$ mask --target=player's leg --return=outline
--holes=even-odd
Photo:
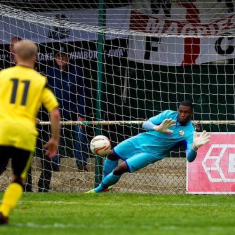
[[[0,147],[0,176],[7,168],[7,167],[9,160],[9,155],[7,155],[3,154],[3,150],[1,145]]]
[[[6,190],[3,196],[2,205],[1,203],[0,210],[0,223],[4,224],[8,222],[7,218],[8,218],[10,211],[14,208],[21,197],[23,190],[24,185],[28,170],[30,166],[32,157],[33,154],[30,152],[25,150],[19,149],[12,147],[4,147],[4,150],[1,152],[5,155],[8,154],[11,156],[12,160],[13,177],[11,183]]]
[[[115,175],[114,172],[116,168],[115,167],[114,171],[109,174],[104,178],[103,177],[101,184],[100,182],[99,186],[91,190],[85,193],[91,194],[89,193],[98,193],[103,192],[111,186],[112,186],[118,182],[121,177],[122,174],[118,175]],[[125,167],[127,171],[126,171],[127,173],[128,169],[125,165],[126,165],[125,162],[121,162],[123,163],[119,164],[117,168],[118,168],[122,167],[120,168],[125,169]],[[125,173],[124,170],[123,173]]]
[[[120,157],[116,155],[116,153],[112,150],[111,150],[104,161],[103,167],[103,171],[102,180],[116,168],[118,164],[118,162],[120,158]],[[113,188],[112,185],[107,188],[103,190],[105,191],[108,191],[112,189]],[[91,192],[92,192],[92,190],[91,190],[86,193]]]
[[[53,158],[51,159],[46,156],[45,155],[44,149],[43,146],[45,143],[49,138],[48,134],[45,130],[44,132],[43,130],[41,139],[44,140],[40,143],[41,145],[41,172],[38,183],[38,192],[49,192],[52,175],[52,171],[59,171],[60,158],[59,153]],[[63,139],[64,138],[60,139],[63,140]],[[47,131],[49,131],[48,129]]]
[[[138,146],[134,144],[134,142],[130,139],[128,139],[122,142],[113,149],[108,156],[108,160],[112,159],[117,161],[117,159],[121,159],[125,161],[124,162],[122,162],[111,171],[104,177],[103,178],[101,184],[96,188],[87,192],[88,193],[96,193],[101,192],[108,188],[108,187],[117,183],[123,173],[129,172],[129,169],[127,164],[126,164],[125,160],[130,159],[134,156],[139,153],[140,150]],[[111,168],[108,169],[111,170]],[[104,168],[106,167],[105,165]]]
[[[11,156],[9,154],[9,153],[10,152],[6,153],[5,148],[5,146],[0,146],[0,174],[1,174],[6,170],[9,160]],[[4,215],[3,214],[0,210],[0,225],[4,224],[8,224],[8,217]],[[0,207],[1,209],[1,205]]]
[[[33,192],[32,189],[32,178],[31,165],[30,168],[29,168],[27,176],[26,181],[24,188],[24,192]]]
[[[128,139],[123,141],[115,147],[114,148],[114,149],[110,151],[106,158],[104,162],[103,171],[103,175],[102,180],[114,170],[118,165],[119,158],[120,159],[125,160],[134,155],[139,151],[139,147],[133,143],[132,138],[130,138]]]
[[[113,185],[117,183],[123,174],[127,172],[131,173],[135,171],[137,171],[156,161],[156,157],[155,159],[150,153],[146,152],[140,152],[129,158],[120,164],[108,175],[103,179],[101,183],[98,187],[94,189],[94,193],[102,192],[103,190],[107,188],[111,185]]]
[[[136,154],[136,153],[140,151],[139,147],[133,143],[132,138],[126,139],[128,140],[123,141],[119,144],[112,150],[110,152],[107,156],[104,162],[103,171],[103,175],[102,179],[103,179],[115,169],[118,165],[119,158],[120,159],[125,160]]]
[[[117,167],[119,159],[121,158],[115,154],[117,153],[115,153],[112,149],[107,156],[104,162],[103,167],[103,173],[102,180],[108,175]],[[103,188],[100,184],[100,188],[102,191],[106,191],[106,192],[112,189],[113,187],[111,184],[109,187]],[[92,193],[93,191],[91,190],[87,192],[88,194],[88,192]],[[99,191],[98,188],[97,190]]]
[[[98,193],[103,191],[109,187],[117,183],[121,177],[121,175],[129,171],[128,166],[127,167],[126,162],[121,162],[114,170],[103,179],[102,180],[101,184],[96,188],[94,190],[95,193]]]
[[[88,152],[87,141],[88,143],[87,137],[85,133],[85,127],[83,126],[76,125],[75,128],[75,152],[76,164],[79,172],[86,172],[88,171],[86,165],[87,167]]]
[[[55,155],[56,156],[51,159],[52,161],[51,160],[51,165],[52,171],[57,172],[59,171],[60,165],[60,154],[59,153]]]
[[[38,183],[38,192],[47,192],[49,191],[50,183],[52,175],[51,163],[51,159],[49,159],[46,155],[45,157],[44,145],[49,139],[50,137],[48,133],[50,133],[50,127],[48,126],[39,126],[40,129],[38,129],[39,133],[39,138],[37,138],[37,150],[38,148],[37,156],[40,156],[41,160],[41,172]],[[47,115],[45,114],[48,112],[44,112],[44,108],[41,112],[42,117],[41,115],[40,119],[43,120],[49,120]]]
[[[120,159],[113,150],[111,150],[104,161],[103,168],[103,174],[102,179],[103,179],[109,174],[117,167],[119,159]]]
[[[116,154],[112,149],[107,156],[104,162],[103,168],[103,172],[102,181],[106,178],[106,176],[110,174],[116,168],[118,164],[118,159],[119,161],[120,157],[116,155]],[[96,189],[89,190],[89,191],[85,193],[92,193],[104,191],[104,190],[109,191],[111,188],[112,190],[112,184],[107,187],[103,187],[102,182]],[[97,191],[94,191],[95,190]]]
[[[59,171],[60,163],[60,156],[59,151],[52,159],[48,158],[43,152],[43,158],[42,156],[41,162],[42,166],[41,173],[38,183],[38,192],[49,192],[50,188],[51,181],[52,175],[52,171],[57,172]]]
[[[38,183],[38,192],[49,192],[50,185],[52,174],[52,170],[51,159],[50,159],[44,155],[43,155],[41,159],[41,174]]]
[[[139,170],[156,161],[156,159],[149,153],[143,152],[135,154],[133,157],[128,158],[126,161],[125,161],[120,164],[109,174],[103,179],[100,185],[96,188],[94,190],[95,193],[101,192],[105,189],[112,185],[116,184],[124,173],[128,172],[131,173]]]
[[[130,158],[125,161],[127,166],[130,173],[132,173],[141,169],[145,167],[150,164],[151,164],[159,160],[161,160],[161,158],[157,158],[152,155],[151,153],[147,152],[141,152],[137,154]]]

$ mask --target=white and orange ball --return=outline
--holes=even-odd
[[[102,135],[98,135],[96,136],[91,140],[90,145],[90,149],[92,153],[100,156],[103,156],[108,154],[111,148],[111,144],[109,140],[106,136]]]

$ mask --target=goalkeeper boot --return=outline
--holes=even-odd
[[[112,184],[111,186],[110,186],[102,191],[103,192],[108,192],[112,190],[113,186]]]
[[[87,194],[93,194],[98,193],[94,191],[94,189],[90,190],[84,193]]]
[[[9,217],[4,216],[1,211],[0,214],[0,225],[8,224],[9,223],[8,218]]]

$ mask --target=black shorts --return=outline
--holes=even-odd
[[[12,159],[11,166],[12,166],[13,174],[18,177],[20,177],[24,179],[26,178],[28,170],[30,166],[33,153],[33,152],[28,151],[10,146],[0,146],[0,174],[1,174],[6,170],[9,160]]]

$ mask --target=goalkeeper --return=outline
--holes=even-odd
[[[104,162],[102,183],[96,188],[89,191],[86,193],[98,193],[110,189],[112,185],[118,182],[122,174],[127,172],[131,173],[139,170],[147,166],[168,156],[172,148],[183,146],[185,147],[187,160],[190,162],[194,161],[197,155],[197,150],[202,146],[206,144],[210,141],[210,134],[205,131],[204,130],[200,136],[197,136],[192,123],[191,118],[193,114],[193,104],[189,101],[184,101],[179,104],[178,112],[176,111],[167,110],[155,116],[144,122],[142,127],[148,131],[144,133],[141,133],[122,142],[112,149]],[[119,158],[123,160],[118,166],[118,162]]]

